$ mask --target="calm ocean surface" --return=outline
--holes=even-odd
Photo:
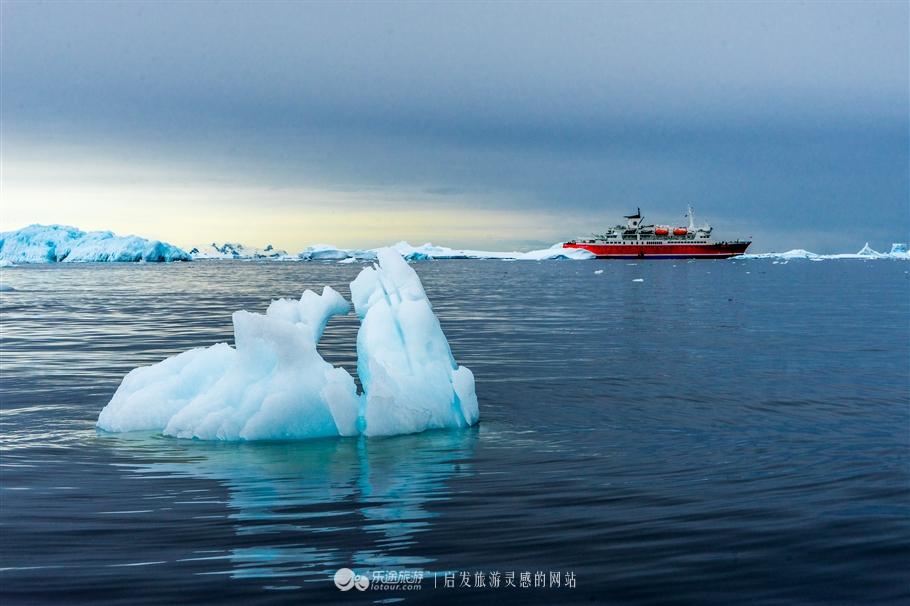
[[[330,284],[345,295],[360,266],[329,263],[196,262],[185,264],[70,265],[3,268],[2,319],[0,538],[0,602],[85,604],[451,602],[494,599],[506,603],[702,603],[715,604],[908,603],[910,586],[910,264],[897,261],[753,261],[561,262],[440,261],[415,264],[458,361],[475,371],[482,421],[476,428],[383,439],[327,439],[294,443],[204,443],[146,435],[103,435],[93,425],[126,371],[187,349],[233,339],[229,314],[238,309],[263,312],[270,300]],[[420,570],[424,575],[421,591],[338,591],[331,577],[340,566],[365,574],[375,570]],[[354,372],[356,321],[353,315],[332,320],[319,347],[327,359]],[[462,571],[473,573],[531,573],[532,588],[460,588]],[[533,588],[536,572],[560,573],[561,588]],[[455,588],[444,588],[445,573],[455,574]],[[575,574],[575,588],[564,587],[567,572]]]

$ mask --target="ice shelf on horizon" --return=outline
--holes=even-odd
[[[549,248],[525,252],[516,251],[502,252],[465,249],[456,249],[427,243],[415,247],[404,240],[391,246],[409,261],[460,259],[468,259],[531,260],[536,261],[562,259],[575,260],[588,260],[596,258],[591,252],[581,249],[570,249],[562,248],[562,243],[557,243]],[[796,249],[785,252],[775,252],[739,255],[731,259],[760,259],[767,258],[787,260],[794,259],[826,260],[833,259],[910,259],[906,243],[893,243],[890,253],[880,253],[872,249],[867,243],[858,253],[818,254],[802,249]],[[333,261],[343,263],[370,262],[376,259],[376,249],[342,249],[329,244],[317,244],[308,247],[296,255],[272,256],[271,260]],[[264,256],[214,256],[201,254],[194,257],[199,259],[230,258],[248,260],[266,259]]]
[[[240,243],[232,243],[226,242],[220,246],[215,242],[201,248],[195,247],[188,252],[193,259],[222,259],[226,260],[237,259],[266,260],[288,260],[292,258],[285,250],[277,249],[270,244],[262,248],[248,247]]]
[[[85,232],[76,228],[62,225],[31,225],[25,228],[0,233],[0,267],[16,264],[65,262],[109,262],[219,260],[269,261],[328,261],[348,263],[376,261],[378,249],[342,249],[329,244],[314,244],[295,254],[267,245],[261,248],[248,246],[238,243],[211,244],[191,249],[189,253],[169,243],[132,236],[119,236],[109,231]],[[560,242],[548,248],[526,252],[516,251],[502,252],[452,248],[426,243],[417,247],[402,241],[391,246],[409,261],[456,259],[496,259],[508,261],[522,260],[537,261],[561,259],[576,260],[595,259],[594,254],[582,249],[565,249]],[[821,260],[838,259],[910,259],[906,243],[894,243],[889,253],[877,253],[866,244],[858,253],[818,254],[802,249],[788,251],[739,255],[732,259],[758,259],[769,258],[782,260],[799,259]]]
[[[583,250],[563,248],[561,241],[548,248],[526,252],[516,251],[501,252],[466,249],[456,249],[427,243],[415,247],[404,240],[390,246],[396,250],[408,261],[463,259],[531,260],[535,261],[561,259],[576,260],[587,260],[595,258],[593,254]],[[344,249],[328,244],[315,244],[307,247],[296,255],[281,254],[267,255],[247,253],[245,256],[241,251],[254,251],[263,249],[247,249],[241,245],[227,244],[222,247],[213,244],[201,250],[195,248],[190,251],[194,258],[202,260],[215,259],[273,260],[335,261],[350,263],[360,261],[367,262],[377,260],[377,249]],[[226,247],[230,247],[227,255],[221,251]],[[212,249],[219,252],[213,254]]]
[[[732,259],[777,259],[781,260],[804,259],[821,261],[822,260],[853,259],[861,260],[882,259],[910,260],[910,254],[907,243],[893,243],[890,253],[881,253],[872,249],[867,242],[862,249],[855,253],[825,254],[818,254],[802,249],[796,249],[785,252],[777,252],[750,254],[741,255]]]
[[[352,299],[361,324],[357,337],[358,371],[364,393],[358,394],[353,377],[345,370],[331,365],[320,356],[316,346],[330,317],[350,312],[350,304],[329,286],[319,295],[307,289],[299,300],[280,299],[272,302],[264,315],[239,310],[233,314],[236,347],[221,343],[205,348],[196,348],[128,373],[98,418],[97,427],[108,432],[157,431],[172,437],[212,440],[286,440],[330,436],[410,434],[433,428],[468,427],[480,418],[472,372],[456,363],[417,274],[393,248],[377,250],[378,265],[364,268],[351,285]]]

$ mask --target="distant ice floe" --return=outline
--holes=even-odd
[[[795,249],[790,251],[778,253],[770,253],[748,254],[735,257],[735,259],[769,259],[782,260],[805,259],[815,261],[845,259],[870,260],[875,259],[891,259],[910,260],[907,243],[893,243],[890,253],[881,253],[874,250],[866,243],[863,248],[856,253],[826,254],[818,254],[802,249]]]
[[[352,250],[340,249],[332,245],[326,244],[315,244],[298,253],[297,258],[309,261],[329,260],[340,261],[348,259],[352,259],[355,261],[375,261],[377,258],[376,250]]]
[[[571,248],[563,248],[563,243],[557,243],[549,248],[523,252],[516,251],[506,252],[500,252],[465,249],[454,249],[427,243],[418,247],[414,247],[403,241],[392,246],[403,256],[409,260],[438,259],[490,259],[513,260],[530,260],[534,261],[560,259],[579,260],[586,260],[595,258],[594,254],[587,250]]]
[[[123,380],[109,404],[99,413],[98,428],[113,432],[152,430],[174,437],[213,440],[286,440],[326,436],[387,435],[419,432],[429,428],[466,427],[477,422],[479,413],[472,372],[456,363],[416,273],[394,249],[377,250],[378,265],[364,269],[351,285],[352,298],[361,323],[357,338],[358,372],[365,393],[358,394],[353,378],[344,369],[330,366],[315,348],[330,317],[348,313],[351,304],[329,286],[319,295],[307,290],[298,301],[284,299],[273,301],[264,315],[240,311],[234,313],[235,348],[224,343],[185,352],[151,366],[134,369]]]
[[[195,247],[188,252],[195,259],[233,259],[266,260],[290,260],[294,258],[284,250],[276,249],[270,244],[262,248],[248,247],[239,243],[225,243],[220,246],[215,242],[201,248]]]
[[[456,249],[427,243],[416,247],[402,241],[390,246],[408,261],[415,261],[445,259],[478,259],[529,260],[538,261],[555,259],[586,260],[595,258],[594,254],[582,249],[567,249],[562,247],[562,243],[555,244],[550,248],[525,252],[516,251],[506,252],[485,251],[466,249]],[[279,260],[296,259],[308,261],[332,261],[348,263],[376,261],[378,249],[342,249],[329,244],[317,244],[308,247],[294,256],[279,256]],[[200,250],[194,248],[191,252],[196,259],[242,259],[267,258],[263,256],[255,257],[248,254],[233,254],[242,250],[240,245],[230,245],[234,247],[231,255],[218,255],[192,252]]]
[[[164,242],[133,236],[118,236],[108,231],[85,232],[73,227],[58,225],[39,225],[35,224],[21,229],[0,233],[0,262],[15,263],[96,262],[134,262],[141,261],[154,262],[188,261],[193,258],[180,248]]]

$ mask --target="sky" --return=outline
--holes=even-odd
[[[3,1],[0,12],[0,231],[35,223],[59,223],[162,239],[183,246],[228,241],[298,250],[315,242],[362,248],[406,240],[485,249],[529,249],[604,229],[637,207],[655,223],[683,223],[686,204],[694,205],[697,221],[710,220],[718,237],[754,238],[754,251],[805,248],[819,252],[856,251],[867,241],[878,250],[910,238],[910,16],[907,2],[571,3],[20,2]]]

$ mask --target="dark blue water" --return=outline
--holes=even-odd
[[[0,494],[0,600],[4,603],[287,603],[498,600],[510,603],[907,603],[910,590],[910,264],[896,261],[794,261],[783,265],[759,260],[682,262],[546,262],[452,261],[415,264],[459,362],[474,370],[482,412],[479,427],[384,439],[327,439],[301,443],[215,444],[143,435],[99,435],[93,424],[127,370],[178,352],[231,339],[230,312],[240,308],[262,312],[270,299],[329,284],[345,294],[359,267],[327,263],[211,263],[3,268],[3,282],[18,290],[2,293],[2,490]],[[457,588],[442,588],[445,573],[504,574],[538,573],[575,574],[576,587]],[[420,591],[338,591],[331,579],[340,566],[365,574],[378,570],[420,570],[424,575]],[[356,319],[333,319],[320,346],[326,358],[354,372]]]

